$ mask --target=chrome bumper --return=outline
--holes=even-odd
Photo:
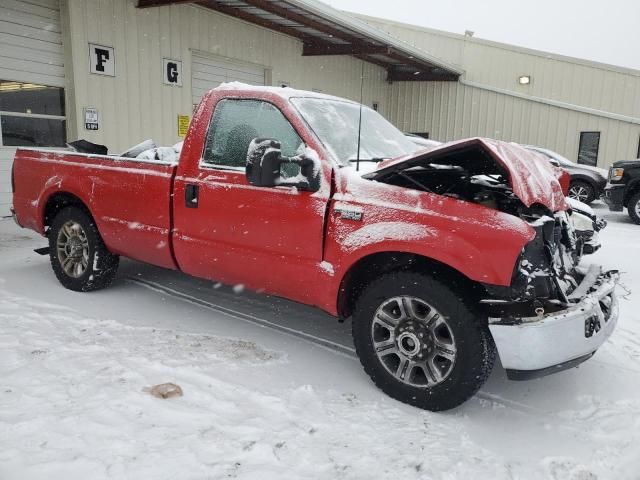
[[[574,293],[584,293],[580,301],[564,310],[537,317],[519,318],[517,323],[501,324],[502,319],[489,318],[489,328],[497,348],[500,359],[510,378],[521,379],[542,376],[575,366],[588,358],[604,343],[614,330],[617,322],[619,311],[615,290],[618,277],[617,273],[595,273],[591,268]]]

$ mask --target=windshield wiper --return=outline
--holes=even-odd
[[[375,158],[365,159],[349,159],[348,162],[351,163],[362,162],[379,163],[391,157],[373,157]]]

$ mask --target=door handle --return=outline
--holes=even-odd
[[[185,204],[186,208],[198,208],[199,192],[199,185],[187,184],[185,188]]]

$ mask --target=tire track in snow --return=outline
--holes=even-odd
[[[312,334],[275,323],[264,318],[242,312],[207,301],[153,281],[130,277],[126,277],[125,281],[147,289],[156,293],[161,293],[197,306],[205,308],[235,319],[300,339],[330,352],[358,362],[355,349]],[[574,432],[584,432],[585,427],[584,422],[574,421],[568,422],[560,417],[555,412],[529,405],[506,398],[498,394],[488,392],[481,390],[475,394],[475,398],[496,404],[500,404],[511,410],[530,417],[549,416],[553,417],[555,426]],[[596,362],[609,366],[612,366],[603,362]]]
[[[236,319],[286,334],[304,340],[324,349],[340,355],[350,359],[357,360],[355,349],[308,333],[303,331],[284,326],[270,321],[266,319],[242,312],[207,301],[151,281],[137,278],[127,277],[125,281],[138,285],[158,293],[163,293],[195,305],[206,308]]]

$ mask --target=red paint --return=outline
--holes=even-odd
[[[556,174],[559,182],[561,186],[563,194],[568,197],[569,188],[571,179],[569,172],[559,167],[555,167]]]
[[[206,95],[195,113],[177,166],[77,154],[56,153],[19,149],[16,154],[14,207],[20,224],[44,234],[44,208],[51,195],[64,192],[77,196],[90,210],[109,249],[118,254],[169,268],[176,268],[193,275],[235,284],[316,306],[336,315],[340,283],[354,263],[370,254],[382,252],[409,252],[442,262],[475,281],[505,286],[510,284],[515,261],[524,245],[533,238],[534,230],[518,218],[474,204],[361,179],[347,170],[335,167],[326,151],[285,96],[269,90],[215,90]],[[243,172],[200,166],[206,132],[214,107],[221,98],[261,98],[272,103],[283,112],[306,144],[317,151],[322,161],[322,188],[316,193],[296,191],[290,188],[262,188],[249,186]],[[200,186],[198,208],[185,208],[185,188],[188,183]],[[362,211],[362,221],[342,218],[341,208]],[[512,162],[513,167],[523,178],[530,173],[524,163]],[[546,203],[555,201],[537,192],[537,196]]]

